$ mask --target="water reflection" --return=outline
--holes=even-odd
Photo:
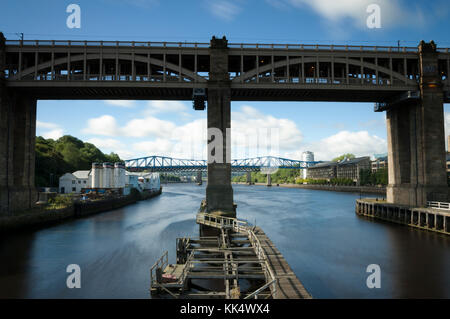
[[[450,297],[450,239],[446,236],[359,217],[354,212],[355,199],[359,198],[359,194],[342,193],[273,187],[234,185],[235,201],[238,205],[238,216],[262,227],[283,254],[299,278],[315,298],[361,298]],[[192,184],[166,184],[162,196],[113,211],[73,221],[30,233],[12,235],[0,240],[0,298],[149,298],[149,268],[165,250],[169,250],[169,262],[175,262],[175,237],[198,236],[198,227],[195,222],[195,214],[205,193],[205,187]],[[82,271],[82,289],[66,289],[66,266],[72,263],[79,264]],[[379,264],[382,272],[382,289],[368,289],[365,284],[367,276],[366,266],[373,263]]]

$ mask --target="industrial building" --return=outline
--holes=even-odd
[[[388,160],[387,156],[377,157],[374,161],[371,162],[371,171],[374,173],[381,169],[387,169],[388,167]]]
[[[60,177],[59,182],[59,191],[61,194],[74,193],[80,193],[86,190],[104,190],[113,189],[120,190],[122,194],[127,195],[129,194],[132,188],[134,188],[141,192],[148,191],[156,191],[160,189],[160,178],[159,173],[131,173],[126,171],[124,163],[92,163],[92,167],[91,170],[87,170],[77,171],[73,173],[67,173]]]
[[[306,151],[302,153],[302,160],[308,162],[313,162],[314,160],[314,153],[310,151]],[[307,177],[307,169],[303,169],[302,172],[303,179],[306,179]]]
[[[360,171],[363,169],[371,169],[371,164],[370,157],[362,157],[351,159],[346,158],[339,162],[330,162],[320,163],[308,168],[307,173],[307,177],[311,179],[325,179],[329,181],[335,178],[346,178],[351,179],[357,184],[359,184],[360,176]]]
[[[90,170],[81,170],[71,173],[67,173],[63,175],[59,178],[59,185],[58,189],[60,194],[76,193],[80,193],[82,189],[89,188],[91,187],[91,181],[89,177]]]
[[[319,163],[313,166],[308,168],[307,173],[307,178],[314,179],[324,179],[328,180],[336,178],[336,170],[337,162],[322,162],[324,163]]]

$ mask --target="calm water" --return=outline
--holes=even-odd
[[[382,298],[427,297],[450,298],[450,237],[382,222],[375,222],[356,216],[354,212],[355,199],[360,198],[358,194],[258,186],[234,185],[235,201],[238,205],[238,216],[262,227],[283,254],[307,289],[315,298]],[[149,298],[149,268],[165,250],[169,250],[169,262],[175,262],[175,238],[182,236],[198,236],[198,227],[195,222],[195,215],[205,192],[205,187],[192,184],[164,185],[163,194],[159,197],[120,209],[33,232],[0,238],[0,298]],[[77,264],[81,266],[82,289],[66,289],[66,266],[70,264]],[[366,285],[366,267],[370,264],[378,264],[381,268],[381,289],[368,289]]]

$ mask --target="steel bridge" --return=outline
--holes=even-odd
[[[34,179],[35,161],[34,145],[36,125],[36,107],[38,99],[96,99],[193,100],[193,92],[204,92],[198,101],[197,109],[203,109],[203,102],[207,101],[208,128],[218,128],[223,134],[223,140],[227,141],[227,131],[231,126],[231,101],[300,101],[367,102],[376,103],[376,111],[386,111],[389,163],[389,185],[387,189],[387,202],[412,206],[424,206],[429,201],[448,201],[447,177],[445,171],[445,141],[443,103],[450,102],[450,51],[432,42],[422,41],[415,47],[283,44],[244,44],[228,43],[228,39],[212,37],[209,43],[162,42],[7,40],[0,31],[0,213],[28,209],[34,205],[36,192]],[[231,181],[231,163],[225,163],[182,162],[176,167],[195,169],[208,167],[208,186],[206,190],[207,211],[234,211]],[[236,168],[265,167],[258,164],[233,162]],[[278,167],[294,167],[290,164],[279,163]]]
[[[180,159],[162,156],[150,156],[140,158],[125,160],[125,166],[128,171],[140,171],[144,170],[154,172],[195,171],[203,171],[207,169],[207,160]],[[300,169],[310,167],[320,162],[308,161],[302,161],[276,157],[270,156],[265,156],[263,157],[259,157],[243,159],[235,159],[231,161],[231,169],[236,172],[255,171],[267,169],[283,168],[290,169]]]
[[[208,88],[211,72],[211,43],[168,42],[29,40],[5,40],[5,63],[2,71],[8,87],[19,89],[39,99],[168,99],[191,100],[193,88]],[[342,101],[383,102],[405,91],[418,91],[420,72],[419,53],[416,47],[285,44],[252,44],[230,43],[227,47],[227,71],[230,80],[231,100],[281,101]],[[442,78],[446,101],[450,101],[450,54],[448,48],[437,48],[439,73]]]

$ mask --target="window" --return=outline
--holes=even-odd
[[[78,184],[81,184],[81,181],[78,181]]]
[[[75,180],[72,180],[72,184],[75,184]]]
[[[84,184],[86,184],[86,181],[83,181]]]
[[[75,186],[74,188],[73,186],[72,191],[75,192],[76,190]]]

